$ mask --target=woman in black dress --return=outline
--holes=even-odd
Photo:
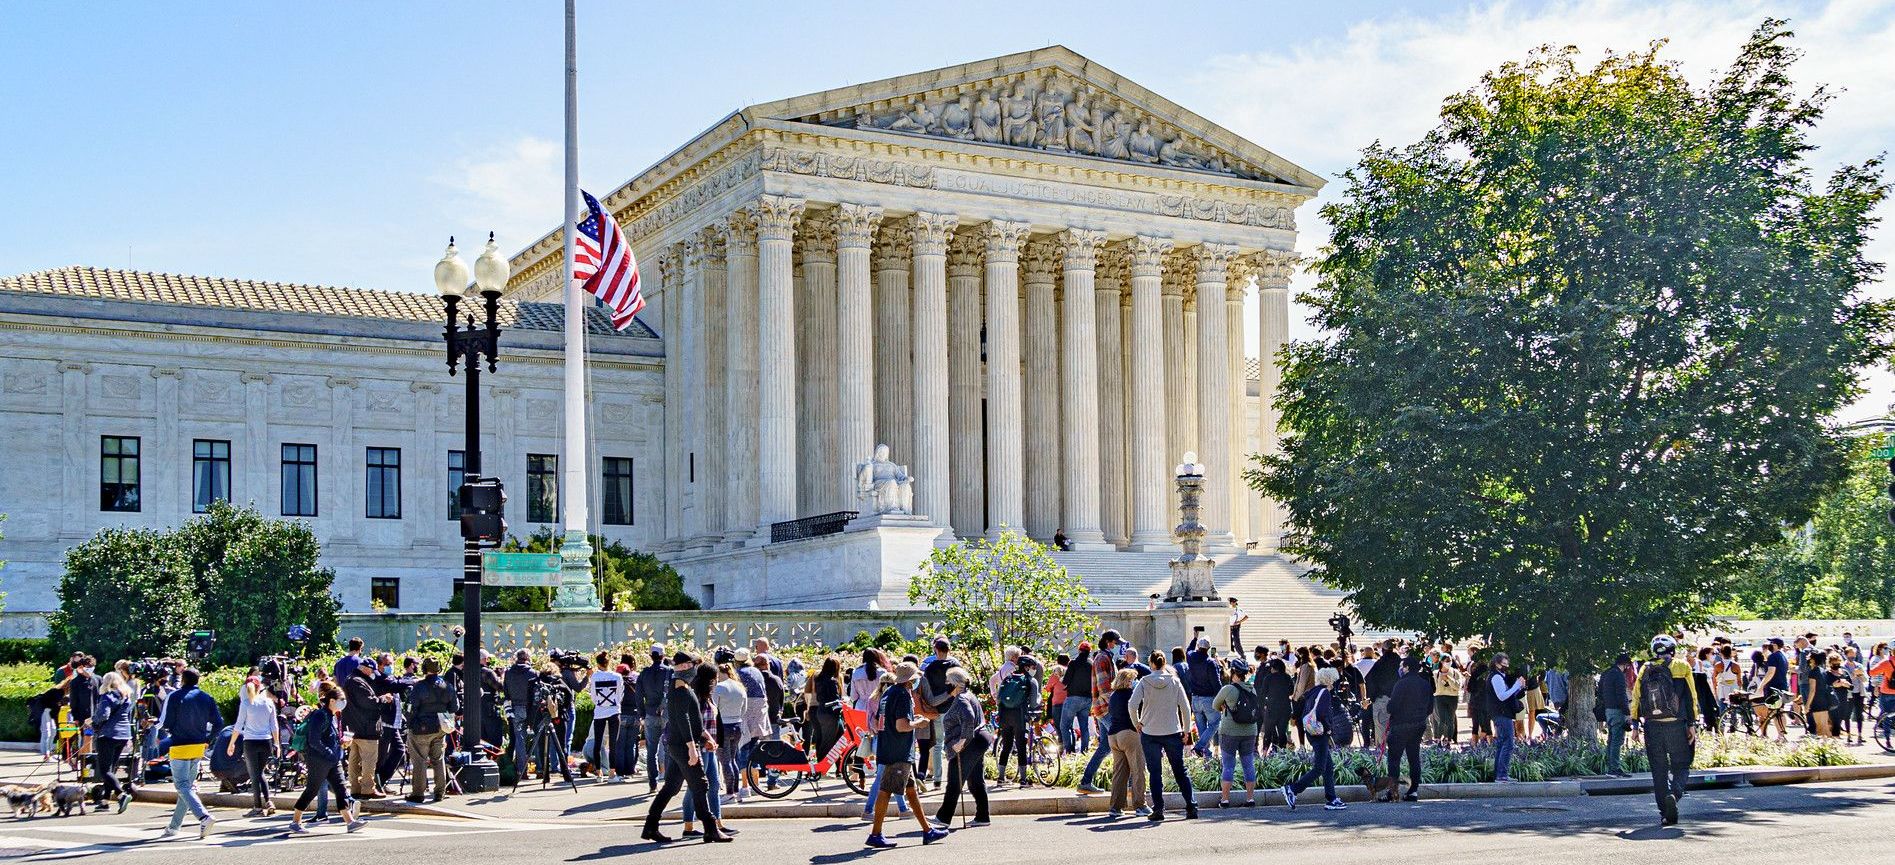
[[[1282,659],[1271,659],[1256,675],[1256,689],[1262,709],[1262,744],[1267,753],[1270,749],[1290,747],[1289,726],[1292,714],[1291,695],[1293,684]]]

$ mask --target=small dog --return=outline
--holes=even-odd
[[[1389,776],[1375,776],[1368,779],[1366,784],[1372,801],[1379,802],[1394,802],[1400,797],[1400,780],[1398,776]]]
[[[80,809],[83,814],[83,805],[87,797],[86,788],[77,784],[59,784],[41,793],[46,797],[44,807],[47,811],[55,811],[57,816],[62,817],[70,816],[74,809]]]
[[[43,810],[51,811],[55,804],[48,785],[36,787],[16,784],[2,788],[15,819],[22,818],[31,819]]]

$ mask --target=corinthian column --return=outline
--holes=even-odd
[[[1247,391],[1243,307],[1251,272],[1248,260],[1239,256],[1231,259],[1228,266],[1225,300],[1229,420],[1230,480],[1230,525],[1241,552],[1245,541],[1251,540],[1249,503],[1251,492],[1241,475],[1248,466],[1249,451],[1246,441],[1250,424],[1246,415]]]
[[[981,235],[984,243],[987,326],[987,537],[997,539],[1004,530],[1024,531],[1022,386],[1021,377],[1019,253],[1030,226],[1021,222],[992,221],[986,224]]]
[[[954,214],[916,213],[905,226],[912,236],[913,284],[912,303],[913,405],[911,473],[916,479],[915,506],[918,513],[928,516],[932,526],[945,527],[950,524],[950,447],[947,247],[957,222]]]
[[[1173,548],[1166,515],[1166,485],[1169,460],[1166,451],[1165,413],[1172,404],[1166,400],[1165,367],[1181,362],[1181,353],[1167,357],[1160,292],[1164,258],[1172,246],[1171,240],[1140,235],[1128,243],[1131,255],[1131,376],[1130,470],[1128,477],[1133,517],[1128,549],[1143,551],[1165,551]]]
[[[708,327],[706,298],[707,280],[705,260],[706,244],[702,233],[686,235],[683,245],[682,335],[683,339],[681,382],[684,401],[682,408],[685,484],[683,490],[683,521],[682,542],[687,554],[696,555],[708,552],[705,487],[708,480],[704,458],[707,379],[705,347]]]
[[[1199,458],[1206,466],[1200,521],[1206,526],[1205,550],[1212,554],[1235,552],[1235,544],[1230,526],[1231,468],[1228,337],[1225,296],[1228,264],[1237,252],[1234,246],[1203,242],[1194,251],[1198,305],[1198,411]]]
[[[1278,434],[1280,415],[1275,405],[1281,378],[1279,353],[1288,340],[1289,306],[1289,280],[1298,259],[1292,251],[1272,251],[1262,252],[1253,258],[1259,286],[1260,329],[1259,448],[1263,454],[1276,454],[1280,450]],[[1263,498],[1260,545],[1271,550],[1279,549],[1285,528],[1283,511],[1280,503]]]
[[[1121,304],[1125,268],[1121,251],[1114,247],[1095,246],[1098,250],[1095,286],[1097,395],[1099,475],[1100,524],[1106,543],[1120,546],[1127,541],[1127,520],[1125,490],[1125,407]],[[1069,271],[1067,291],[1069,304],[1075,282]],[[1076,346],[1069,337],[1068,354]]]
[[[881,208],[844,203],[836,208],[838,272],[836,302],[837,308],[835,353],[837,369],[836,451],[839,457],[836,474],[828,481],[836,490],[838,510],[849,510],[855,503],[856,481],[849,467],[859,460],[871,459],[875,446],[875,411],[873,329],[871,298],[870,248],[874,233],[882,218]]]
[[[904,220],[886,222],[878,233],[873,252],[873,265],[876,277],[873,302],[875,323],[874,371],[876,442],[889,444],[897,462],[912,462],[914,458],[913,424],[914,420],[913,398],[914,394],[911,326],[912,322],[910,286],[912,227]],[[944,276],[941,290],[945,292]]]
[[[1184,307],[1185,278],[1181,260],[1167,255],[1159,263],[1159,272],[1162,313],[1162,364],[1164,420],[1165,429],[1160,448],[1166,466],[1176,464],[1186,450],[1193,449],[1188,431],[1195,422],[1188,386],[1189,365],[1194,351],[1187,347]]]
[[[759,364],[757,339],[759,276],[757,222],[754,212],[738,211],[725,218],[727,264],[724,337],[726,362],[725,413],[725,471],[723,475],[727,516],[723,541],[739,547],[754,536],[758,520],[758,424]]]
[[[723,338],[719,335],[728,287],[726,238],[721,224],[714,223],[700,232],[703,246],[703,282],[701,294],[699,357],[704,369],[703,380],[700,445],[697,466],[699,476],[698,506],[701,517],[698,545],[708,551],[722,543],[728,515],[724,497],[727,467],[725,404],[724,393],[727,382],[726,357]]]
[[[687,305],[683,296],[683,250],[679,243],[664,248],[657,258],[656,265],[660,280],[659,298],[663,324],[662,340],[665,354],[664,387],[665,454],[664,461],[664,524],[661,551],[669,555],[682,549],[683,527],[683,505],[686,474],[683,368],[685,364],[684,312]],[[493,469],[485,469],[490,474],[498,474]]]
[[[1024,364],[1023,394],[1025,470],[1025,532],[1034,539],[1049,543],[1061,527],[1060,367],[1056,315],[1055,286],[1060,265],[1060,250],[1055,242],[1045,238],[1027,244],[1022,278],[1025,293],[1023,354]]]
[[[847,509],[849,501],[841,496],[842,457],[839,450],[837,293],[838,211],[834,209],[810,212],[801,228],[803,263],[809,308],[799,322],[810,329],[807,355],[800,361],[808,367],[811,389],[807,402],[809,413],[804,430],[814,441],[812,466],[807,476],[812,487],[809,494],[811,513],[831,513]]]
[[[1068,540],[1076,550],[1111,550],[1100,528],[1100,467],[1098,340],[1095,324],[1096,293],[1094,283],[1095,260],[1105,235],[1102,231],[1071,229],[1059,237],[1064,282],[1061,369],[1061,454],[1063,458],[1063,521]]]
[[[804,207],[802,199],[767,195],[760,197],[754,209],[758,240],[757,344],[759,368],[757,397],[758,417],[759,530],[755,543],[769,543],[771,524],[796,518],[796,485],[797,428],[796,417],[796,322],[792,281],[793,236]]]
[[[951,234],[946,261],[949,326],[949,418],[951,489],[951,524],[957,537],[979,537],[984,530],[984,493],[985,455],[983,445],[982,324],[981,241],[972,229]]]

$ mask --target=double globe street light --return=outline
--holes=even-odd
[[[469,272],[451,237],[443,258],[434,267],[434,281],[446,309],[447,366],[452,377],[463,360],[466,364],[464,483],[456,492],[461,511],[461,530],[464,543],[463,574],[460,583],[464,613],[463,717],[461,740],[465,754],[458,761],[457,777],[464,792],[483,792],[498,789],[499,766],[482,751],[483,685],[481,602],[483,546],[497,546],[507,530],[502,511],[506,497],[499,479],[481,476],[479,381],[483,356],[489,372],[497,371],[499,327],[498,302],[511,273],[491,235],[475,264],[473,277],[484,311],[484,324],[470,307],[463,323],[460,312],[461,300],[476,301],[468,295]]]

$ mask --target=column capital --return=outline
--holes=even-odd
[[[1258,277],[1260,290],[1283,290],[1288,288],[1289,279],[1300,259],[1294,252],[1283,250],[1266,250],[1250,256]]]
[[[682,276],[682,270],[684,255],[683,243],[674,243],[663,248],[656,257],[655,266],[658,271],[661,288],[675,284]]]
[[[1095,271],[1095,290],[1101,292],[1120,292],[1124,290],[1124,283],[1129,267],[1129,254],[1123,245],[1102,245],[1097,253]]]
[[[704,234],[700,231],[687,234],[681,244],[682,249],[681,262],[683,267],[687,272],[699,269],[703,266],[708,244]]]
[[[883,219],[882,207],[847,203],[841,203],[834,209],[838,248],[870,249],[876,229]]]
[[[701,245],[701,254],[706,265],[713,267],[724,267],[726,258],[728,234],[721,220],[706,225],[695,234]]]
[[[1185,250],[1174,250],[1162,258],[1161,291],[1164,296],[1180,296],[1189,299],[1195,294],[1195,282],[1189,277],[1193,269],[1190,253]]]
[[[1241,254],[1234,256],[1227,264],[1227,285],[1240,295],[1247,290],[1250,277],[1256,273],[1251,256]]]
[[[1165,256],[1169,254],[1173,247],[1173,241],[1167,238],[1139,235],[1127,242],[1126,247],[1129,253],[1131,262],[1130,273],[1131,277],[1148,276],[1156,276],[1161,273]]]
[[[1191,252],[1196,265],[1196,281],[1200,286],[1226,283],[1230,264],[1237,257],[1238,249],[1235,245],[1205,242],[1200,244]]]
[[[790,240],[805,210],[805,200],[796,197],[777,195],[761,195],[750,209],[756,223],[759,238],[765,240]]]
[[[758,223],[755,213],[746,209],[741,209],[726,215],[723,221],[727,245],[726,256],[743,256],[754,257],[757,253],[758,231]]]
[[[1084,270],[1095,269],[1100,249],[1104,243],[1105,234],[1102,230],[1084,229],[1069,229],[1057,235],[1057,241],[1062,257],[1064,270]]]
[[[955,236],[958,219],[954,214],[923,212],[917,212],[907,222],[912,231],[913,255],[945,255],[951,238]]]
[[[1059,244],[1050,238],[1029,241],[1026,245],[1021,278],[1022,284],[1043,284],[1056,282],[1060,271],[1059,263],[1061,258]]]
[[[976,230],[965,230],[953,233],[947,247],[947,272],[949,277],[976,277],[981,274],[982,260],[982,242]]]
[[[906,270],[911,266],[914,246],[914,229],[909,225],[910,219],[885,220],[878,231],[872,251],[873,269],[877,271]]]
[[[994,220],[980,226],[980,236],[984,244],[984,250],[990,263],[994,262],[1017,261],[1021,247],[1030,232],[1029,223]]]
[[[799,238],[805,263],[834,263],[837,255],[838,239],[838,222],[836,209],[811,211],[805,216],[800,227]]]

